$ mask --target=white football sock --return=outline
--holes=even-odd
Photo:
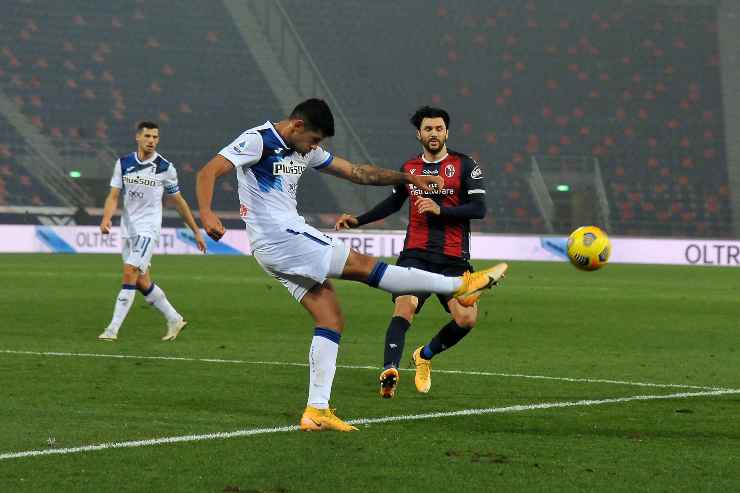
[[[172,322],[181,319],[182,317],[169,302],[163,290],[153,283],[149,293],[145,295],[145,301],[159,310],[164,315],[168,322]]]
[[[320,409],[328,409],[333,380],[335,373],[339,342],[341,334],[333,330],[317,327],[315,330],[310,349],[309,356],[310,379],[309,384],[308,405]]]
[[[137,286],[124,284],[117,297],[114,308],[113,317],[106,331],[110,334],[117,335],[121,325],[125,319],[129,310],[133,304]]]
[[[391,293],[402,293],[425,292],[440,294],[452,294],[459,288],[462,282],[459,277],[450,277],[414,268],[402,267],[378,262],[372,272],[368,280],[368,284]]]

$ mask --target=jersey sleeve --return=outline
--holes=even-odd
[[[408,196],[408,189],[405,183],[395,184],[392,190],[392,194],[397,197],[402,197],[405,201]],[[406,173],[405,164],[400,166],[399,172]]]
[[[120,158],[115,163],[112,177],[110,182],[110,186],[114,188],[122,189],[123,187],[122,174]]]
[[[485,197],[487,185],[487,180],[482,167],[477,162],[470,158],[466,158],[465,162],[463,179],[464,187],[464,194],[467,196],[462,200],[479,199],[484,199]]]
[[[174,166],[171,164],[165,173],[163,180],[163,185],[165,191],[169,196],[180,192],[179,188],[177,172]]]
[[[367,212],[357,217],[358,223],[358,227],[363,225],[383,219],[400,210],[407,198],[406,194],[396,193],[394,188],[394,192],[381,202]]]
[[[319,146],[308,154],[308,166],[317,170],[320,170],[330,165],[333,159],[333,155]]]
[[[231,162],[236,167],[251,166],[259,162],[263,151],[263,143],[262,136],[254,132],[245,132],[232,142],[221,150],[219,154]]]

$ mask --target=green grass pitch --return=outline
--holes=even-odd
[[[707,388],[740,389],[740,274],[734,269],[610,265],[597,273],[582,273],[564,263],[512,263],[506,283],[481,299],[479,325],[457,347],[435,358],[432,391],[425,396],[415,392],[412,372],[403,371],[396,398],[385,402],[377,396],[377,369],[382,364],[383,336],[393,307],[387,294],[356,283],[336,281],[347,324],[340,350],[332,403],[344,419],[414,416],[415,420],[369,423],[353,434],[285,432],[62,454],[0,459],[0,491],[237,491],[246,492],[349,491],[740,491],[740,392],[712,396]],[[191,324],[174,343],[163,343],[164,320],[138,296],[115,344],[95,340],[108,322],[120,281],[120,257],[112,255],[0,255],[0,454],[296,425],[305,404],[308,376],[305,365],[313,327],[308,314],[249,257],[154,257],[153,277]],[[409,332],[404,356],[429,339],[448,318],[432,298]],[[423,414],[519,406],[506,412],[431,418]],[[603,400],[695,392],[707,395],[602,403]],[[529,405],[585,401],[576,406],[535,409]],[[625,382],[672,384],[677,386],[637,386]]]

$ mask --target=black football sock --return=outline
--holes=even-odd
[[[405,335],[410,326],[410,322],[404,318],[399,316],[394,316],[391,320],[386,332],[384,351],[384,369],[391,367],[399,368],[400,360],[402,356],[405,340]]]
[[[461,327],[453,320],[444,326],[439,331],[422,350],[421,355],[424,359],[432,359],[433,356],[450,348],[456,344],[470,332],[472,328]]]

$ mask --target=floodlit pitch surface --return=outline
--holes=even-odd
[[[7,255],[0,257],[0,491],[524,491],[654,491],[740,491],[740,285],[737,269],[630,266],[609,266],[595,273],[580,272],[566,264],[512,263],[506,284],[481,300],[479,325],[457,347],[435,358],[432,391],[425,396],[414,392],[412,371],[403,371],[396,399],[385,401],[377,397],[377,369],[382,363],[383,337],[392,309],[388,294],[348,282],[336,282],[348,325],[341,343],[332,404],[343,418],[357,421],[360,432],[311,434],[294,431],[305,403],[308,374],[306,362],[313,327],[309,317],[278,283],[262,273],[251,257],[155,257],[153,276],[190,323],[175,343],[160,342],[165,322],[139,296],[115,344],[95,340],[108,321],[119,284],[120,259],[115,256]],[[406,356],[446,322],[446,313],[431,299],[408,333]]]

